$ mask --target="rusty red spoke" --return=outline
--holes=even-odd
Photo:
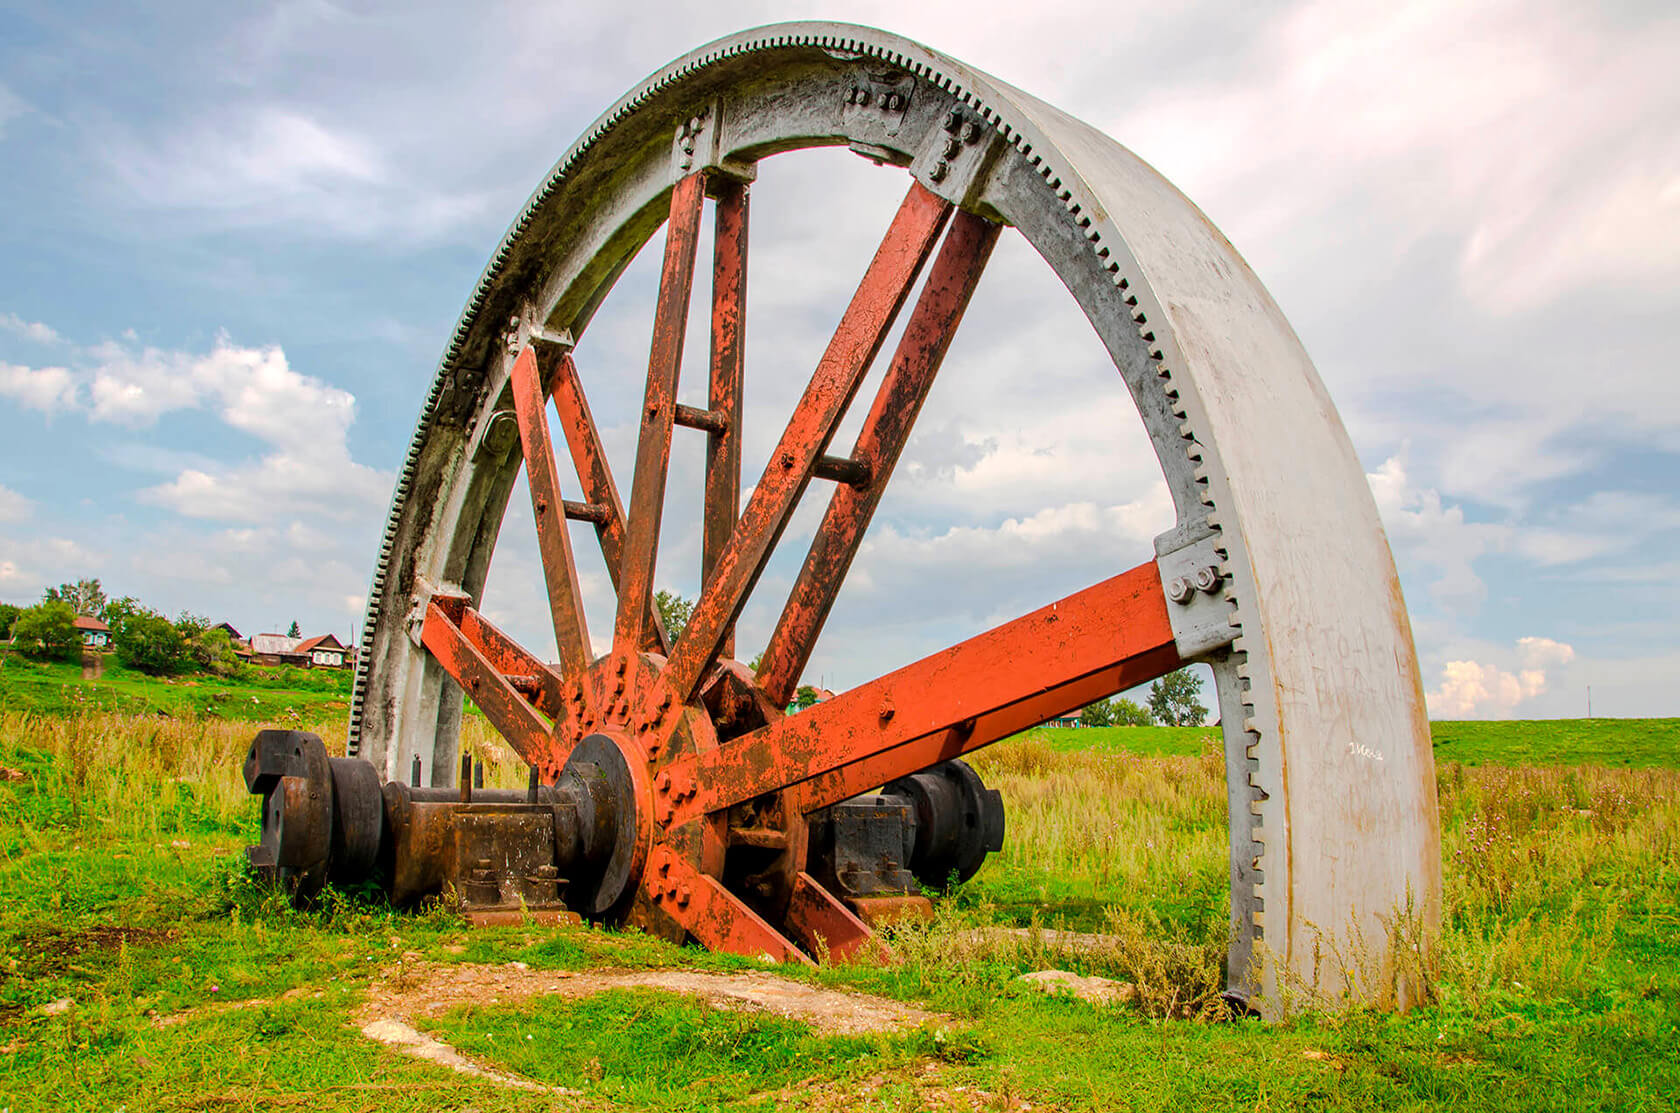
[[[709,399],[710,412],[719,427],[708,432],[706,476],[702,545],[702,585],[709,580],[735,528],[740,508],[740,409],[743,380],[745,336],[745,297],[748,247],[748,188],[745,182],[720,178],[716,184]],[[733,656],[733,623],[725,627],[719,641],[719,652],[726,657]]]
[[[975,718],[973,722],[935,732],[804,781],[789,791],[788,810],[805,815],[949,759],[961,756],[1054,718],[1167,674],[1184,665],[1174,645],[1164,645],[1130,658],[1125,662]]]
[[[817,462],[896,318],[950,211],[951,205],[914,183],[905,198],[863,278],[728,541],[709,576],[683,634],[674,647],[665,678],[683,701],[693,697],[769,558]]]
[[[439,603],[453,603],[458,617],[462,617],[464,600],[443,600],[436,597],[428,604],[422,630],[422,642],[448,674],[455,680],[520,756],[528,763],[534,763],[545,756],[551,733],[550,727],[485,653],[466,636],[461,627]]]
[[[669,825],[801,783],[934,734],[955,729],[965,733],[977,729],[980,718],[1146,655],[1157,665],[1178,663],[1164,652],[1175,643],[1156,564],[1152,561],[741,737],[713,752],[685,757],[668,766],[669,780],[661,778],[661,792],[680,802]],[[900,771],[882,764],[883,774]]]
[[[613,642],[614,654],[625,655],[637,653],[648,640],[649,609],[645,601],[651,598],[667,478],[677,389],[704,195],[702,174],[695,173],[677,182],[672,194],[660,288],[656,310],[628,521],[620,568],[618,600]]]
[[[702,873],[662,844],[654,847],[648,858],[645,888],[660,908],[708,948],[753,957],[767,955],[776,962],[798,961],[810,966],[811,960],[783,935],[726,889],[718,879]]]
[[[588,405],[574,361],[569,354],[559,361],[552,388],[552,395],[562,430],[587,503],[600,509],[600,516],[593,521],[604,560],[615,591],[619,588],[624,538],[624,509],[597,428]],[[669,653],[669,642],[650,595],[647,604],[649,614],[643,647],[664,655]]]
[[[890,957],[886,948],[863,921],[830,892],[802,870],[796,876],[785,916],[785,923],[814,954],[825,950],[831,958],[846,960],[864,951],[884,961]]]
[[[535,657],[470,606],[464,606],[458,615],[450,615],[466,639],[477,648],[490,666],[507,679],[511,686],[538,710],[552,719],[559,718],[563,714],[561,677],[548,665]]]
[[[803,566],[761,660],[756,679],[772,701],[784,706],[789,702],[835,600],[998,237],[1001,226],[968,213],[956,214],[849,458],[869,478],[862,484],[841,483],[836,487]]]
[[[555,460],[547,424],[544,389],[534,347],[527,346],[517,357],[511,375],[511,387],[515,402],[553,628],[562,672],[570,676],[580,676],[593,659]]]

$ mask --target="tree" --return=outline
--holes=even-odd
[[[1153,724],[1154,720],[1149,710],[1131,699],[1119,698],[1113,701],[1115,724],[1127,726],[1148,726]]]
[[[75,659],[79,656],[81,640],[74,624],[77,615],[71,604],[61,601],[45,601],[40,604],[22,611],[13,625],[14,644],[20,653],[36,659]]]
[[[146,612],[146,608],[134,596],[124,596],[106,603],[101,616],[110,628],[113,646],[120,642],[124,623],[134,615]]]
[[[223,676],[240,673],[244,664],[235,652],[230,635],[225,629],[217,628],[202,631],[188,643],[188,651],[193,662],[200,667]],[[177,621],[176,626],[180,629],[181,624]]]
[[[155,675],[178,672],[188,658],[187,641],[172,622],[162,614],[142,608],[124,620],[122,636],[115,643],[117,657],[124,666]]]
[[[5,640],[11,637],[13,626],[16,620],[23,610],[15,605],[0,603],[0,640]]]
[[[818,691],[815,687],[808,685],[799,685],[790,709],[797,711],[813,706],[820,701]]]
[[[1106,727],[1114,724],[1114,707],[1110,700],[1104,699],[1087,705],[1079,712],[1079,720],[1082,725],[1088,727]]]
[[[291,638],[297,638],[301,636],[301,632],[299,624],[296,620],[293,620],[289,627],[287,636]]]
[[[44,593],[43,603],[61,603],[71,606],[76,616],[99,617],[106,604],[106,598],[98,578],[83,578],[73,584],[64,583],[55,588],[50,588]]]
[[[1160,678],[1151,687],[1148,699],[1149,710],[1157,720],[1166,725],[1189,726],[1202,724],[1209,710],[1198,701],[1202,680],[1186,667]]]
[[[686,627],[693,610],[694,602],[668,590],[661,589],[655,592],[654,600],[670,640],[674,643]]]

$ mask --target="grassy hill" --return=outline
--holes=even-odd
[[[1571,720],[1439,721],[1430,724],[1436,760],[1476,765],[1596,765],[1680,768],[1680,719],[1618,719],[1596,718]],[[1222,746],[1222,733],[1218,727],[1153,727],[1042,728],[1030,733],[1056,752],[1112,753],[1150,757],[1191,756]]]
[[[347,711],[353,677],[351,670],[249,667],[238,677],[195,674],[160,678],[124,668],[113,655],[103,655],[101,676],[85,680],[80,663],[34,661],[0,648],[0,710],[55,715],[94,711],[214,718],[257,722],[289,718],[288,711],[311,717],[326,713]]]

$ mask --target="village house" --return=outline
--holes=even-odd
[[[251,637],[249,645],[249,660],[257,665],[336,668],[344,667],[351,658],[347,648],[332,633],[309,638],[294,638],[278,634],[256,634]]]
[[[100,619],[91,616],[79,615],[74,619],[74,626],[80,636],[83,646],[98,650],[106,650],[111,648],[111,634],[110,627]]]

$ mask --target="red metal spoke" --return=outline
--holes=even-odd
[[[710,578],[736,526],[740,509],[740,407],[743,384],[745,333],[745,299],[748,239],[748,188],[745,182],[721,178],[716,184],[709,409],[720,428],[708,432],[705,499],[702,544],[702,585]],[[733,656],[733,624],[728,625],[719,640],[719,652],[726,657]]]
[[[779,707],[789,702],[892,473],[995,244],[1001,226],[962,211],[955,216],[849,459],[870,477],[863,485],[839,483],[761,661],[756,681]]]
[[[821,455],[891,327],[951,210],[950,204],[915,184],[903,201],[792,416],[748,504],[706,583],[682,636],[674,647],[665,677],[681,700],[692,699],[764,567]]]
[[[1157,566],[1150,562],[809,708],[738,738],[719,750],[682,758],[667,767],[660,792],[680,801],[668,826],[811,779],[938,732],[975,730],[980,718],[1062,686],[1175,645]]]
[[[537,709],[554,720],[563,715],[561,678],[551,667],[534,656],[486,619],[475,608],[464,606],[459,615],[451,615],[465,638],[476,647],[491,666],[508,680],[509,684]]]
[[[1183,665],[1174,645],[1164,645],[1137,655],[1120,664],[976,718],[973,723],[942,730],[812,778],[788,791],[787,810],[805,815],[951,758],[956,758],[1054,718],[1171,672]]]
[[[428,605],[422,629],[422,643],[486,716],[494,727],[526,762],[535,763],[546,755],[552,729],[518,692],[490,659],[466,636],[435,598]]]
[[[552,621],[562,672],[579,677],[593,660],[552,445],[548,432],[544,391],[534,347],[527,347],[517,357],[511,375],[511,387],[516,407]]]
[[[825,888],[804,872],[799,872],[795,879],[784,920],[787,926],[816,954],[825,947],[830,957],[844,961],[865,950],[884,961],[890,958],[890,953],[864,922]]]
[[[716,878],[702,874],[664,845],[654,846],[649,856],[644,886],[662,910],[708,948],[753,957],[767,955],[776,962],[798,961],[811,966],[811,959],[725,888]]]
[[[624,537],[624,510],[599,433],[586,400],[575,364],[568,353],[560,362],[553,382],[552,395],[566,442],[588,504],[605,509],[602,517],[594,523],[603,558],[615,591],[619,588]],[[650,594],[647,604],[649,615],[645,648],[666,656],[669,652],[669,641]]]
[[[648,609],[644,601],[651,597],[666,486],[677,389],[704,195],[702,174],[695,173],[679,181],[673,190],[662,274],[654,325],[626,536],[621,564],[613,647],[615,655],[636,654],[647,641]]]

